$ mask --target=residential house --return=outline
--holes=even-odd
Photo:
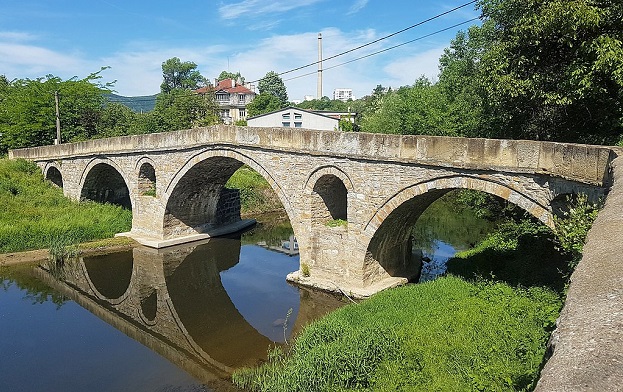
[[[247,120],[247,106],[256,96],[253,85],[244,85],[239,81],[231,79],[225,79],[220,81],[215,81],[215,86],[209,86],[196,90],[197,93],[204,94],[210,92],[215,93],[215,100],[219,108],[219,115],[225,124],[231,124],[239,120]]]
[[[354,113],[344,113],[332,112],[312,111],[294,107],[288,107],[279,110],[248,118],[246,125],[256,127],[283,127],[302,128],[320,130],[338,130],[340,119],[350,118],[350,121],[354,121]]]

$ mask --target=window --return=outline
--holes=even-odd
[[[229,100],[229,95],[227,94],[217,94],[216,97],[219,102],[228,102]]]
[[[246,110],[244,109],[239,109],[239,118],[243,119],[244,118],[246,117]]]
[[[296,128],[302,128],[302,122],[294,122],[295,129]]]
[[[284,113],[283,115],[282,113],[282,117],[285,121],[285,119],[290,119],[290,113]]]
[[[290,122],[282,122],[282,126],[285,127],[290,127]]]
[[[239,93],[238,98],[239,103],[245,103],[245,96],[244,94],[240,94]]]
[[[302,114],[298,113],[295,113],[294,115],[294,119],[302,119]]]

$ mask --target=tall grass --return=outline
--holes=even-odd
[[[97,204],[93,202],[75,202],[64,197],[62,191],[44,180],[40,171],[35,164],[22,160],[0,159],[0,221],[0,253],[12,252],[33,249],[50,248],[52,238],[70,238],[77,242],[81,242],[110,237],[119,232],[128,231],[131,226],[131,211],[125,210],[118,206]]]
[[[231,188],[235,188],[240,190],[241,206],[241,211],[243,215],[272,212],[278,210],[283,209],[282,205],[274,191],[268,182],[257,172],[251,168],[245,165],[238,169],[226,183],[226,187]]]
[[[514,288],[504,283],[484,282],[468,282],[452,275],[434,281],[381,292],[365,302],[340,309],[307,327],[296,340],[288,356],[278,350],[270,356],[271,361],[258,368],[238,370],[232,378],[238,386],[256,391],[333,391],[356,390],[393,391],[400,390],[429,391],[450,391],[477,390],[516,391],[531,390],[536,380],[548,338],[562,304],[561,298],[553,291],[542,288]]]

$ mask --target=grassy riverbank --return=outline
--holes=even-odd
[[[270,361],[259,368],[241,370],[234,374],[234,382],[239,386],[255,391],[334,391],[359,390],[391,391],[400,390],[427,391],[461,391],[465,390],[528,391],[534,388],[545,353],[546,345],[564,300],[564,290],[569,272],[569,256],[561,254],[556,248],[553,232],[529,219],[503,223],[472,248],[459,253],[448,263],[450,275],[427,283],[402,287],[380,293],[361,303],[341,309],[307,327],[292,344],[275,350],[269,356]]]
[[[6,253],[34,249],[49,248],[53,243],[61,240],[76,243],[111,237],[116,233],[127,231],[131,228],[131,211],[121,209],[120,207],[89,202],[75,202],[64,197],[61,189],[55,187],[43,179],[40,169],[35,164],[22,160],[0,159],[0,241],[0,253]]]
[[[361,390],[389,391],[402,390],[429,391],[498,390],[529,390],[536,380],[547,340],[562,304],[560,296],[550,290],[542,288],[519,289],[504,283],[484,282],[469,282],[458,277],[448,276],[428,283],[408,286],[382,292],[363,302],[340,309],[309,326],[287,350],[288,356],[278,349],[271,353],[270,362],[258,368],[241,370],[234,374],[234,382],[240,386],[257,391],[316,391]]]

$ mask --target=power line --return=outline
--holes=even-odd
[[[380,54],[414,42],[457,27],[474,21],[480,18],[476,17],[454,25],[436,31],[414,39],[407,41],[403,43],[386,48],[373,53],[368,54],[345,62],[328,67],[324,68],[323,72],[324,71],[339,67],[347,64]],[[316,73],[316,71],[311,72],[284,80],[284,82],[312,75]]]
[[[400,30],[367,43],[340,53],[322,59],[323,62],[329,60],[336,58],[355,51],[374,44],[414,28],[422,25],[472,4],[476,3],[477,0],[473,0],[444,12],[436,15]],[[312,63],[294,68],[277,74],[279,76],[283,75],[316,65],[320,63],[320,60]],[[255,83],[260,81],[262,79],[257,79],[248,83]]]

